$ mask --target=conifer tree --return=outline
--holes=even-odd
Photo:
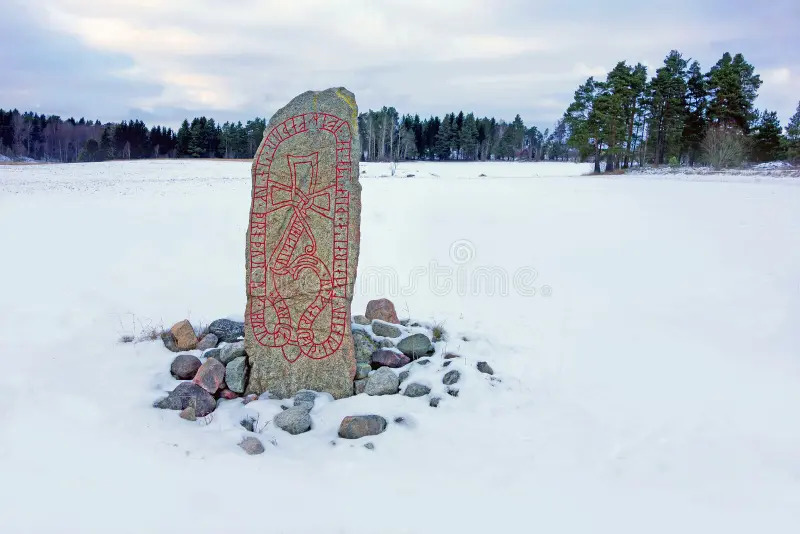
[[[760,162],[773,161],[782,159],[784,152],[781,145],[781,135],[782,131],[778,117],[776,112],[766,110],[761,114],[753,135],[753,159]]]

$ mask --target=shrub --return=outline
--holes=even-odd
[[[714,167],[719,168],[733,167],[741,165],[745,158],[747,153],[747,139],[741,130],[737,128],[720,125],[709,128],[702,143],[702,148],[706,161]]]

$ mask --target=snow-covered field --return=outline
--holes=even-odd
[[[502,383],[467,376],[458,398],[445,397],[437,410],[422,399],[362,396],[315,407],[313,431],[295,438],[269,427],[264,431],[265,455],[248,457],[236,445],[242,436],[239,401],[221,407],[208,425],[180,420],[176,412],[153,409],[150,404],[175,384],[167,372],[172,355],[158,342],[118,344],[119,336],[189,317],[195,324],[244,312],[244,246],[249,200],[249,164],[242,162],[141,162],[0,167],[0,458],[0,532],[216,532],[490,532],[771,533],[800,531],[800,181],[750,177],[721,181],[695,180],[690,176],[585,177],[590,166],[548,163],[402,163],[392,178],[388,165],[365,163],[361,254],[353,313],[360,313],[370,298],[390,296],[403,316],[445,325],[448,348],[464,355],[463,366],[487,359]],[[407,420],[373,439],[375,451],[335,438],[340,417],[366,410]]]

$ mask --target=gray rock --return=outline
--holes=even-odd
[[[255,417],[250,416],[245,418],[240,421],[240,425],[248,431],[251,432],[255,432],[256,425],[257,421]]]
[[[443,368],[445,368],[452,364],[452,361],[450,360],[446,360],[442,365]]]
[[[294,400],[293,406],[299,408],[301,408],[306,411],[309,412],[313,409],[315,403],[307,401]]]
[[[238,341],[240,342],[231,343],[221,347],[221,351],[219,359],[222,363],[226,365],[237,358],[245,356],[245,346],[244,341]]]
[[[227,388],[236,393],[244,393],[246,385],[247,369],[246,357],[238,357],[226,365],[225,381]]]
[[[310,390],[300,390],[295,393],[294,398],[295,404],[296,406],[298,401],[305,402],[309,402],[313,405],[317,396],[317,392]]]
[[[398,390],[399,386],[399,378],[392,370],[386,367],[382,367],[370,375],[367,379],[365,389],[365,393],[371,396],[395,394]]]
[[[173,335],[168,331],[166,331],[161,334],[161,338],[164,345],[167,349],[173,352],[181,352],[177,345],[177,343]]]
[[[477,369],[482,373],[492,375],[494,374],[494,372],[490,365],[486,362],[482,361],[477,363]]]
[[[373,443],[371,442],[369,442],[365,444],[364,443],[364,447],[369,450],[374,450],[375,447]]]
[[[269,391],[266,391],[257,397],[260,400],[280,400],[280,397]]]
[[[341,423],[338,434],[341,438],[348,439],[357,439],[367,436],[377,435],[385,431],[387,424],[386,419],[378,415],[362,415],[358,416],[349,416],[344,418]]]
[[[357,395],[365,392],[366,384],[367,380],[365,379],[361,379],[359,380],[355,380],[354,385],[354,394]]]
[[[458,382],[460,378],[460,372],[457,370],[451,370],[445,374],[441,382],[446,385],[450,385],[454,384]]]
[[[180,417],[188,421],[196,421],[196,409],[192,406],[188,406],[179,413]]]
[[[459,390],[455,388],[447,388],[447,392],[450,396],[454,397],[458,397],[459,393]]]
[[[371,354],[379,348],[377,343],[369,337],[369,336],[365,331],[357,330],[353,332],[355,348],[356,362],[369,363],[370,361]]]
[[[212,348],[214,349],[205,350],[207,351],[203,352],[202,356],[206,358],[211,358],[215,359],[220,360],[221,350],[220,348]]]
[[[312,421],[309,412],[302,407],[296,406],[278,413],[273,420],[276,426],[293,435],[301,434],[311,429]]]
[[[209,325],[208,330],[217,337],[219,342],[234,342],[245,336],[244,335],[244,323],[225,319],[219,319],[214,321]]]
[[[368,319],[363,315],[357,315],[352,317],[352,322],[359,325],[363,325],[365,326],[370,324],[370,320]]]
[[[373,334],[377,336],[381,336],[391,338],[398,338],[401,334],[401,330],[397,327],[388,323],[381,321],[376,320],[372,322],[372,330]]]
[[[438,407],[439,404],[441,399],[439,398],[441,397],[432,397],[430,400],[429,405],[432,407]]]
[[[249,455],[255,455],[262,454],[265,450],[263,445],[258,438],[251,436],[247,436],[239,443],[239,447],[240,447]]]
[[[384,339],[379,342],[379,346],[382,348],[391,348],[395,347],[395,343],[390,339],[386,338],[387,339]]]
[[[158,408],[176,410],[182,410],[190,406],[194,407],[196,416],[203,417],[214,411],[216,407],[216,402],[213,396],[200,386],[192,382],[183,382],[176,387],[168,396],[156,402],[154,406]]]
[[[363,363],[359,362],[356,367],[356,372],[355,379],[363,379],[367,377],[372,369],[371,365],[367,363]]]
[[[412,358],[418,358],[433,352],[434,349],[429,338],[425,334],[417,333],[403,339],[397,344],[397,348],[406,355]]]
[[[410,373],[408,370],[405,370],[400,373],[398,379],[399,377],[399,382],[401,383],[403,382],[409,377]]]
[[[430,359],[426,358],[423,358],[415,360],[415,363],[423,366],[427,365],[431,363]]]
[[[411,383],[405,388],[404,395],[408,397],[420,397],[428,394],[431,390],[431,388],[425,385],[417,383]]]
[[[218,344],[218,340],[217,336],[211,333],[207,333],[198,343],[195,349],[203,351],[209,349],[215,348]]]
[[[170,371],[173,377],[180,380],[191,380],[196,374],[202,363],[197,357],[191,354],[179,354],[173,361],[170,368]]]

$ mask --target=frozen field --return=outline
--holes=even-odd
[[[234,410],[220,408],[208,426],[179,420],[177,412],[152,409],[149,405],[175,384],[167,372],[172,355],[158,342],[119,344],[119,336],[189,317],[195,323],[244,314],[244,247],[249,201],[249,162],[140,162],[0,167],[0,531],[4,533],[278,532],[341,533],[438,532],[795,533],[800,526],[800,179],[643,176],[585,177],[589,165],[540,163],[402,163],[392,178],[387,164],[363,164],[362,243],[353,313],[361,313],[368,299],[389,295],[402,317],[445,324],[449,348],[466,356],[466,364],[488,359],[502,383],[474,380],[436,409],[406,397],[353,398],[314,409],[314,430],[297,438],[274,430],[265,431],[266,454],[249,458],[236,445],[243,435]],[[334,439],[340,418],[366,406],[387,417],[403,416],[407,421],[372,439],[375,451]]]

